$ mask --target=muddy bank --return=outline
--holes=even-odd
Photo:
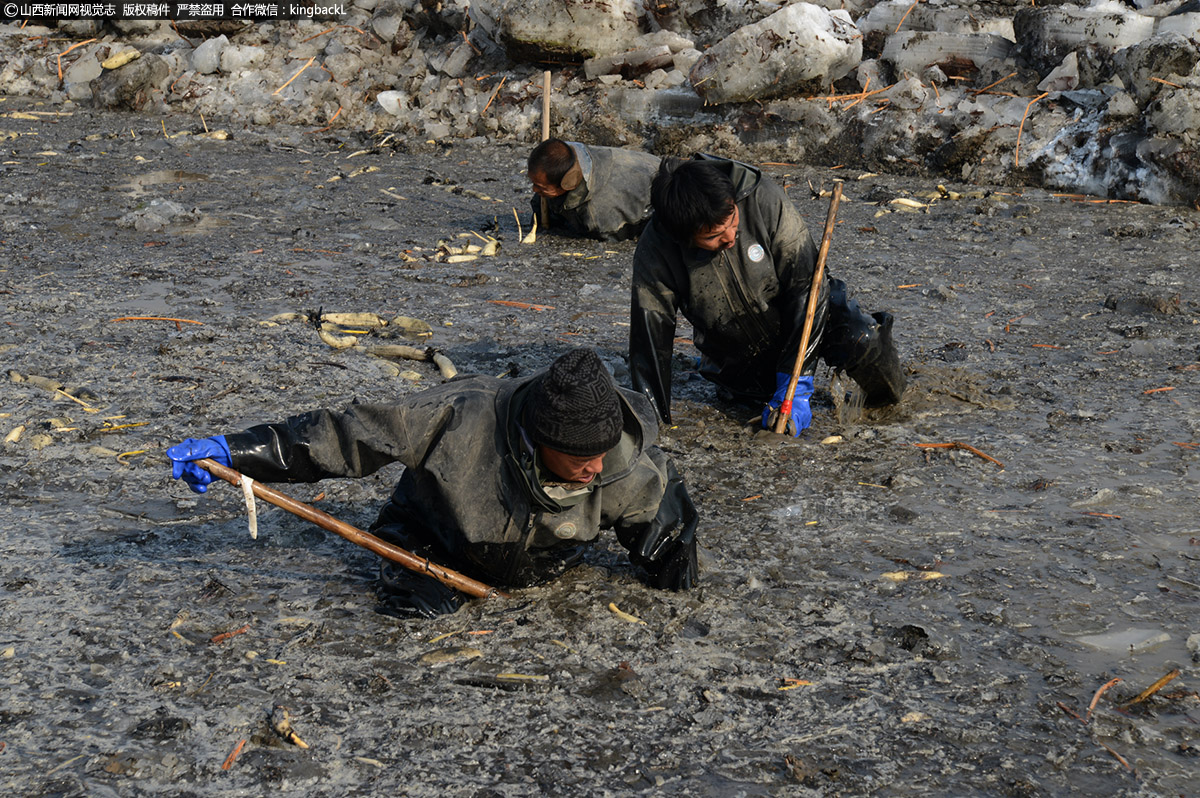
[[[169,479],[162,449],[190,435],[226,432],[309,408],[404,396],[442,379],[432,363],[374,358],[361,348],[333,349],[300,319],[263,323],[282,313],[366,311],[425,320],[433,335],[413,342],[372,333],[359,343],[437,346],[462,372],[526,374],[578,343],[594,344],[623,383],[631,247],[547,236],[522,247],[512,209],[527,208],[520,146],[435,146],[404,153],[367,136],[280,126],[207,139],[150,117],[52,109],[11,98],[0,104],[6,131],[0,228],[4,421],[0,473],[7,510],[0,563],[0,785],[19,795],[257,794],[291,788],[310,794],[507,795],[1183,795],[1194,782],[1200,707],[1195,696],[1200,537],[1193,510],[1198,476],[1196,297],[1191,282],[1197,214],[1166,207],[1071,201],[1037,189],[995,189],[917,181],[811,168],[772,168],[813,228],[822,225],[833,178],[847,181],[829,264],[868,309],[891,309],[912,385],[899,409],[860,417],[840,404],[841,390],[819,371],[814,428],[794,443],[747,426],[755,409],[721,404],[688,367],[693,348],[677,344],[676,425],[662,437],[690,484],[701,513],[702,587],[682,596],[642,588],[614,542],[560,581],[433,622],[404,622],[375,613],[374,557],[285,513],[260,505],[258,540],[249,539],[241,495],[222,485],[200,498]],[[286,488],[347,522],[366,527],[398,474]],[[498,240],[496,256],[449,262],[464,232]],[[280,738],[268,717],[283,704],[307,750]],[[1174,668],[1182,673],[1146,700],[1125,705]],[[960,441],[972,450],[914,446]]]

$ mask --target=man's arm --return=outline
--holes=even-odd
[[[257,426],[225,437],[233,467],[256,479],[269,482],[311,482],[330,477],[360,477],[368,475],[393,462],[400,462],[410,467],[420,463],[457,412],[465,412],[465,396],[444,386],[414,396],[398,404],[356,404],[341,412],[319,410],[291,417],[282,422]]]
[[[670,424],[671,368],[678,304],[673,290],[653,275],[653,254],[645,251],[642,244],[650,240],[644,236],[635,253],[632,286],[630,328],[629,363],[633,389],[649,399],[663,421]]]
[[[624,479],[641,480],[644,490],[635,492],[642,495],[651,494],[660,498],[631,502],[614,526],[619,541],[629,552],[630,561],[648,572],[650,585],[661,589],[684,590],[693,587],[698,582],[696,533],[699,517],[685,484],[670,458],[656,446],[644,452],[633,474]]]
[[[242,432],[226,436],[234,468],[264,482],[313,482],[330,477],[359,477],[368,475],[399,459],[402,447],[398,437],[401,432],[400,417],[395,408],[378,405],[356,405],[343,412],[318,410],[291,417],[281,422],[256,426]]]
[[[364,476],[396,460],[395,432],[398,427],[389,408],[378,406],[355,406],[343,413],[320,410],[291,417],[280,423],[258,425],[242,432],[199,439],[189,438],[167,450],[174,478],[183,480],[196,492],[205,493],[213,478],[209,471],[194,461],[210,458],[225,466],[234,468],[251,478],[269,482],[314,482],[327,477]]]

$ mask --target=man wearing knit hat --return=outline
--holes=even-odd
[[[341,412],[319,410],[226,436],[187,440],[167,450],[175,478],[182,478],[197,492],[205,492],[213,477],[192,461],[209,457],[263,482],[311,482],[330,477],[363,477],[395,461],[407,466],[370,532],[413,553],[500,588],[529,586],[551,580],[576,563],[604,529],[611,528],[652,587],[681,590],[696,584],[696,510],[670,458],[653,445],[657,434],[656,414],[645,397],[617,387],[593,349],[575,349],[561,356],[545,371],[521,381],[476,376],[452,381],[392,404],[356,404]],[[435,580],[384,561],[381,573],[386,613],[429,617],[456,610],[467,598]]]

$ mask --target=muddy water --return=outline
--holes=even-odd
[[[164,120],[66,110],[72,115],[0,119],[10,138],[0,170],[0,345],[8,373],[0,402],[4,430],[26,429],[0,451],[6,513],[0,532],[0,788],[12,795],[260,794],[289,789],[312,795],[1177,795],[1194,793],[1200,732],[1194,636],[1200,633],[1200,526],[1195,515],[1198,463],[1195,213],[1005,189],[942,199],[918,213],[882,213],[888,199],[934,186],[808,167],[772,167],[814,229],[823,224],[832,179],[847,180],[829,264],[869,310],[891,309],[912,385],[900,408],[857,412],[827,372],[819,373],[814,427],[797,443],[754,431],[755,409],[723,404],[688,367],[695,350],[679,342],[674,425],[661,440],[685,472],[703,516],[702,587],[682,596],[642,588],[615,544],[595,549],[584,566],[551,585],[430,622],[404,622],[375,613],[374,557],[281,511],[260,505],[258,540],[250,539],[240,493],[222,485],[200,498],[169,479],[162,450],[186,436],[223,433],[306,409],[405,396],[441,379],[433,365],[329,348],[302,320],[262,323],[283,312],[367,311],[428,321],[436,345],[465,373],[528,374],[574,344],[595,345],[622,381],[631,247],[547,236],[520,246],[512,208],[527,216],[520,146],[375,146],[375,138],[280,129],[207,140],[189,119]],[[390,469],[366,479],[286,488],[356,526],[368,526],[398,473]],[[439,242],[470,231],[501,240],[499,256],[451,264],[434,259]],[[157,200],[180,211],[154,230],[129,226]],[[303,749],[271,730],[274,706],[288,706]],[[1174,668],[1182,674],[1146,700],[1126,704]],[[0,110],[50,110],[6,100]],[[623,621],[609,602],[646,623]]]

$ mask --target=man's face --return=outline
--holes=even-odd
[[[544,446],[540,446],[539,450],[543,464],[558,477],[563,480],[583,484],[588,484],[602,471],[604,458],[607,453],[587,457],[570,455],[562,453]]]
[[[693,236],[693,244],[700,249],[713,252],[717,252],[728,249],[734,246],[740,218],[736,204],[729,216],[723,221],[715,225],[703,228]]]
[[[554,182],[549,180],[545,173],[541,171],[530,171],[529,176],[534,192],[538,195],[549,199],[561,196],[567,192],[561,186]]]

